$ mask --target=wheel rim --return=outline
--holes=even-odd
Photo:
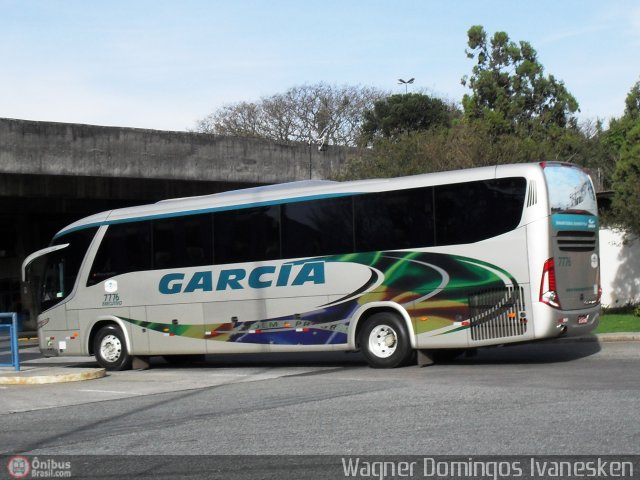
[[[105,335],[100,344],[100,354],[102,358],[108,362],[112,363],[117,361],[120,357],[122,352],[122,344],[119,338],[113,334]]]
[[[384,325],[377,325],[371,332],[369,336],[369,351],[377,357],[380,358],[387,358],[394,354],[397,348],[398,342],[397,332],[391,327],[383,324]]]

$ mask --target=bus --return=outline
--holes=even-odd
[[[94,355],[100,365],[111,370],[130,369],[134,360],[163,355],[167,360],[225,353],[339,351],[359,351],[373,368],[392,368],[417,360],[421,365],[483,347],[588,333],[597,326],[600,314],[600,267],[596,194],[589,174],[572,164],[553,162],[493,166],[388,179],[341,182],[311,180],[239,190],[108,211],[84,218],[58,231],[48,247],[29,256],[23,263],[23,276],[35,297],[40,350],[47,356]]]

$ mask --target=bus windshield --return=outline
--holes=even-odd
[[[549,202],[551,213],[565,213],[597,215],[597,204],[596,197],[591,180],[587,173],[579,168],[570,165],[562,164],[545,164],[544,171],[549,193]]]
[[[31,270],[34,276],[29,281],[34,285],[40,285],[34,299],[38,314],[65,300],[73,290],[78,273],[86,252],[98,228],[89,228],[57,237],[52,243],[52,246],[59,245],[66,245],[65,247],[47,254],[40,258]]]

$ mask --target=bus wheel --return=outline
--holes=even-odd
[[[116,371],[127,370],[131,368],[133,359],[128,353],[124,336],[120,328],[113,325],[108,325],[99,330],[94,340],[94,352],[97,362],[106,369],[112,371]]]
[[[383,312],[372,315],[366,322],[360,334],[359,340],[360,348],[369,365],[374,368],[393,368],[407,364],[413,353],[405,326],[401,318],[397,315],[390,312]]]

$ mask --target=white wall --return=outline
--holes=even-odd
[[[636,239],[625,246],[623,241],[624,235],[622,231],[609,229],[600,229],[601,282],[603,291],[602,296],[602,306],[620,307],[630,303],[640,303],[640,240]]]

